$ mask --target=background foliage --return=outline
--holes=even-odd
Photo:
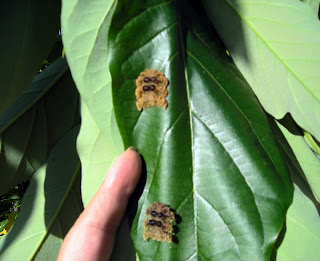
[[[270,1],[254,0],[250,2],[237,0],[201,1],[128,1],[94,0],[90,2],[75,0],[64,0],[61,13],[63,42],[67,59],[59,58],[62,46],[58,35],[60,4],[52,1],[45,4],[37,1],[17,4],[1,4],[6,12],[0,19],[8,41],[2,41],[3,54],[0,93],[0,178],[2,229],[8,220],[4,217],[16,209],[10,202],[21,202],[21,195],[13,194],[11,189],[23,181],[30,181],[17,219],[10,232],[0,238],[0,260],[55,260],[65,234],[94,193],[112,162],[125,148],[132,145],[138,148],[146,164],[141,182],[129,206],[128,213],[129,219],[123,219],[112,260],[134,260],[136,251],[138,260],[269,260],[318,260],[320,239],[319,204],[319,96],[320,42],[319,1]],[[146,68],[158,68],[169,78],[167,111],[156,107],[139,112],[135,109],[135,78]],[[160,201],[170,205],[178,214],[176,244],[142,240],[145,207],[155,201]],[[134,247],[129,238],[130,226]]]

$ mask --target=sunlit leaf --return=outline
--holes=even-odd
[[[314,261],[318,261],[320,256],[320,250],[318,246],[320,245],[320,233],[319,212],[310,198],[302,192],[298,186],[295,186],[295,189],[293,202],[288,211],[287,216],[285,235],[277,252],[277,261],[298,261],[303,260]]]
[[[119,1],[116,8],[109,33],[110,63],[114,109],[118,125],[126,147],[132,145],[138,148],[145,160],[147,168],[147,180],[132,229],[132,233],[136,250],[140,260],[156,259],[166,260],[269,260],[272,247],[283,224],[287,207],[291,203],[292,191],[291,180],[273,134],[270,129],[264,113],[251,90],[232,63],[215,32],[204,26],[208,24],[201,9],[197,15],[196,5],[191,7],[188,2],[159,1],[136,1],[134,5],[127,1]],[[146,208],[155,201],[166,203],[182,218],[178,226],[178,244],[143,240],[145,213]],[[167,103],[169,108],[156,107],[145,109],[141,112],[136,109],[135,80],[146,68],[155,68],[163,72],[169,80]]]
[[[6,260],[44,260],[56,260],[59,251],[62,243],[62,239],[66,234],[75,221],[78,216],[83,209],[80,190],[80,163],[76,151],[76,138],[80,127],[76,127],[66,134],[54,148],[50,154],[48,161],[33,175],[32,179],[23,199],[19,215],[12,228],[8,234],[1,238],[0,245],[0,260]]]
[[[273,0],[269,1],[261,0],[219,0],[215,1],[203,0],[208,14],[236,64],[254,91],[265,110],[276,118],[281,119],[289,112],[298,125],[309,132],[320,141],[320,73],[320,21],[310,6],[300,1],[285,0],[281,1]]]
[[[78,94],[71,76],[65,59],[59,59],[36,77],[26,92],[4,112],[0,116],[1,151],[0,158],[0,166],[1,170],[0,174],[2,181],[0,184],[0,196],[23,181],[29,180],[32,174],[46,161],[48,153],[61,137],[74,126],[79,123]]]

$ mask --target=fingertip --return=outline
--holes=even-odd
[[[126,151],[132,150],[138,153],[139,153],[137,149],[135,147],[131,146],[129,147],[128,147]]]
[[[140,177],[142,166],[142,162],[141,158],[136,149],[130,147],[121,154],[111,168],[104,181],[106,186],[114,191],[120,191],[125,194],[129,197],[135,188],[137,184]]]

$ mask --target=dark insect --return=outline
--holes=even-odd
[[[151,211],[150,214],[151,216],[156,217],[158,215],[157,212],[153,211]]]
[[[149,86],[144,85],[142,88],[144,91],[148,91],[149,90]]]
[[[156,106],[163,107],[165,110],[167,107],[167,103],[166,98],[168,94],[167,88],[168,84],[168,79],[164,76],[162,72],[161,72],[156,69],[146,69],[145,71],[141,72],[139,76],[136,80],[136,86],[135,95],[137,100],[136,103],[137,109],[140,111],[147,108]]]
[[[144,232],[143,236],[144,240],[152,239],[158,241],[165,241],[170,243],[172,242],[172,238],[175,233],[173,230],[173,222],[175,218],[174,212],[166,205],[158,202],[154,202],[147,208],[145,213],[147,217],[144,222]]]
[[[157,221],[153,220],[149,220],[148,223],[149,225],[154,226],[155,225]]]

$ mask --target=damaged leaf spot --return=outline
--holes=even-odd
[[[146,69],[145,71],[141,72],[139,76],[136,81],[136,88],[135,93],[137,100],[136,105],[138,110],[141,111],[141,110],[149,107],[158,106],[163,107],[165,110],[167,107],[167,102],[165,99],[168,93],[167,91],[168,79],[164,76],[162,72],[161,72],[156,69]]]
[[[146,209],[146,213],[147,217],[144,222],[144,228],[145,228],[143,237],[145,241],[146,240],[152,239],[157,241],[161,241],[172,242],[173,227],[172,222],[174,221],[175,217],[174,213],[169,207],[162,203],[155,202]]]

